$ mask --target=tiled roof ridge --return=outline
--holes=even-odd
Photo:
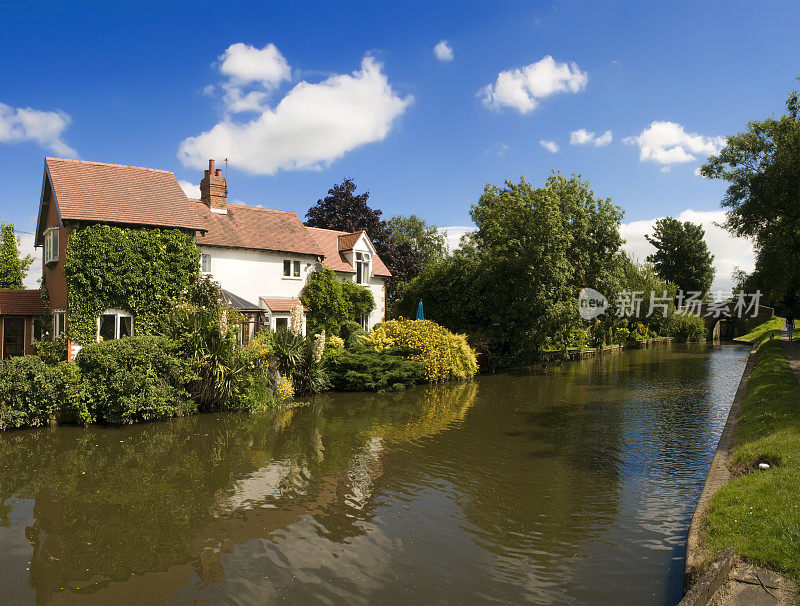
[[[350,232],[346,231],[336,230],[325,228],[314,227],[306,226],[307,229],[312,229],[317,230],[334,233],[341,236],[344,235],[352,235],[356,233],[361,233],[366,230],[362,230],[354,232]]]
[[[148,167],[129,165],[83,160],[72,159],[53,157],[45,157],[45,160],[56,160],[61,162],[65,162],[83,164],[90,164],[100,166],[123,168],[130,168],[139,170],[143,170],[161,173],[165,173],[174,175],[174,171],[171,171],[163,169],[156,169]]]
[[[255,210],[262,211],[281,213],[287,213],[296,214],[295,211],[289,210],[274,209],[258,206],[254,206],[247,204],[238,203],[234,203],[228,202],[226,205]]]

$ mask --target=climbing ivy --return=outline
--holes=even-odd
[[[107,308],[122,309],[134,314],[136,334],[150,333],[156,319],[170,310],[172,300],[181,297],[189,285],[197,280],[199,273],[199,252],[192,236],[176,229],[147,229],[125,228],[103,225],[94,225],[77,229],[69,237],[64,271],[68,290],[69,330],[70,339],[81,345],[96,341],[97,317]]]

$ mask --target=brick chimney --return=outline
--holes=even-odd
[[[210,208],[211,212],[227,214],[226,204],[227,196],[227,181],[222,175],[222,169],[215,169],[215,160],[209,159],[209,168],[205,171],[204,176],[200,183],[201,201]]]

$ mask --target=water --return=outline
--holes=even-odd
[[[280,601],[291,604],[470,604],[487,603],[674,604],[679,600],[685,532],[746,359],[745,348],[674,347],[630,352],[552,369],[547,374],[486,376],[472,383],[416,388],[400,394],[325,394],[304,408],[258,416],[208,415],[123,428],[48,428],[0,433],[0,604],[262,604]]]

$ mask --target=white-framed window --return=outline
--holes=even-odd
[[[53,312],[53,337],[57,337],[61,335],[65,332],[65,312]]]
[[[97,324],[98,326],[98,341],[104,341],[117,339],[133,335],[133,318],[131,314],[124,311],[110,309],[99,316]]]
[[[275,317],[275,331],[284,331],[288,330],[289,326],[289,317]]]
[[[301,261],[297,260],[287,260],[289,259],[283,261],[283,277],[286,278],[296,279],[301,277]]]
[[[46,264],[57,262],[59,258],[59,231],[58,227],[51,227],[45,231],[44,258],[45,265]]]
[[[369,315],[367,314],[362,314],[360,318],[360,323],[361,327],[365,330],[369,330]]]
[[[370,271],[370,253],[355,252],[356,283],[361,284],[365,284],[369,283]]]
[[[211,274],[211,255],[207,253],[201,253],[201,274]]]

